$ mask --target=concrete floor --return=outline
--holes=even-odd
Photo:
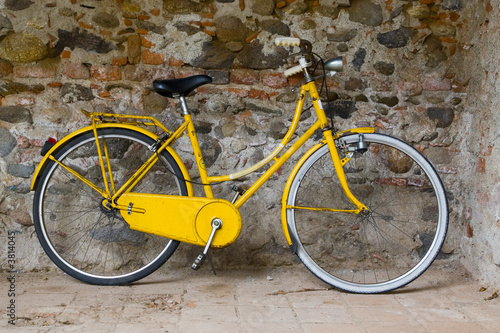
[[[169,273],[167,267],[162,267],[154,274],[131,286],[110,287],[92,286],[81,283],[55,269],[48,272],[20,273],[16,274],[16,326],[10,325],[5,310],[9,303],[7,274],[2,272],[1,295],[2,318],[0,324],[0,332],[252,332],[478,332],[498,332],[500,325],[500,298],[494,297],[498,294],[492,287],[482,291],[483,285],[469,278],[467,273],[462,270],[434,266],[413,283],[392,293],[377,295],[362,295],[350,294],[329,288],[301,265],[286,268],[235,270],[220,271],[214,277],[208,265],[196,273],[185,267]]]

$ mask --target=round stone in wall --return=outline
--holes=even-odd
[[[383,17],[382,8],[380,5],[376,4],[369,0],[351,0],[351,6],[349,9],[349,18],[351,21],[360,23],[365,25],[372,26],[377,26],[381,25],[383,21]]]
[[[9,61],[27,63],[44,59],[48,54],[48,48],[38,37],[27,33],[11,33],[0,42],[0,58]]]
[[[248,30],[244,23],[241,20],[241,19],[234,16],[222,16],[215,20],[215,24],[217,37],[220,41],[225,42],[244,42],[247,36]]]
[[[115,15],[103,12],[95,14],[92,18],[92,21],[99,26],[100,26],[104,28],[114,28],[118,27],[120,23],[118,19]]]
[[[10,10],[17,11],[26,9],[30,7],[34,2],[29,0],[6,0],[5,3],[5,7]]]

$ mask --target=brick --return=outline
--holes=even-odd
[[[450,80],[448,79],[438,80],[428,79],[423,82],[422,85],[423,90],[430,91],[449,91],[452,89],[452,85]]]
[[[456,44],[453,44],[448,47],[450,56],[453,56],[456,52]]]
[[[47,87],[54,88],[58,88],[62,87],[62,83],[60,82],[49,82],[48,84],[47,82]]]
[[[156,45],[154,44],[148,40],[145,36],[141,36],[141,44],[143,47],[150,48],[154,46]]]
[[[215,22],[211,21],[202,21],[201,24],[201,26],[206,27],[213,27],[215,26]]]
[[[127,64],[127,59],[126,57],[122,57],[118,58],[114,57],[112,60],[112,65],[117,66],[123,66]]]
[[[30,139],[22,135],[17,138],[17,147],[21,149],[26,149],[30,147],[29,140]]]
[[[281,88],[286,86],[287,84],[287,80],[283,73],[275,72],[270,72],[268,73],[263,73],[261,77],[262,77],[262,83],[267,86],[273,88]]]
[[[141,60],[141,47],[142,41],[141,36],[136,34],[137,35],[132,35],[128,37],[127,44],[127,50],[128,62],[131,64],[138,64]]]
[[[82,28],[89,29],[93,29],[93,26],[91,24],[87,24],[81,21],[78,22],[78,23]]]
[[[259,83],[259,72],[253,70],[243,69],[236,69],[231,72],[230,78],[230,82],[235,84],[254,85],[255,85]]]
[[[129,27],[133,25],[133,24],[132,20],[128,19],[124,19],[124,23],[126,27],[127,26]]]
[[[286,6],[286,1],[279,1],[278,3],[277,1],[276,7],[278,8],[282,8]]]
[[[172,68],[168,68],[157,66],[151,68],[148,74],[148,78],[147,81],[150,82],[157,79],[171,79],[178,78]],[[143,71],[142,69],[141,72]]]
[[[287,78],[287,81],[290,86],[294,86],[298,85],[301,80],[303,79],[303,75],[301,74],[297,74]]]
[[[151,10],[150,9],[150,13],[155,16],[159,16],[160,12],[160,9],[156,8],[155,8]]]
[[[145,35],[148,34],[148,30],[144,29],[137,29],[136,32],[141,35]]]
[[[56,64],[51,62],[43,62],[33,65],[18,65],[13,68],[13,73],[15,77],[22,78],[50,78],[55,76],[57,68]]]
[[[460,15],[458,13],[454,12],[450,13],[450,21],[455,22],[460,18]]]
[[[248,94],[248,97],[254,99],[258,99],[265,100],[269,99],[269,97],[266,92],[262,90],[252,89],[251,89]]]
[[[99,66],[93,65],[90,70],[91,74],[91,77],[99,81],[117,81],[121,80],[121,74],[120,70],[118,66]]]
[[[30,141],[30,145],[36,147],[43,147],[45,143],[45,139],[40,139],[34,138],[36,139],[31,139]]]
[[[165,54],[155,53],[148,50],[144,50],[142,53],[142,61],[144,64],[157,65],[163,64],[165,61]]]
[[[84,65],[81,63],[68,62],[70,63],[67,63],[63,72],[63,75],[69,78],[74,79],[86,79],[90,78],[90,72],[88,68]]]
[[[477,162],[476,167],[476,172],[484,174],[486,172],[485,167],[486,160],[484,158],[480,157]]]
[[[206,74],[206,72],[205,71],[201,69],[191,68],[186,68],[182,67],[176,72],[175,77],[176,78],[183,78],[195,75]]]
[[[111,96],[110,92],[106,90],[103,91],[99,93],[99,97],[104,98],[110,98]]]
[[[202,26],[202,22],[200,21],[189,21],[189,24],[192,25],[199,27],[200,27]]]
[[[202,94],[217,95],[221,93],[221,90],[213,85],[205,85],[197,88],[197,93]]]
[[[177,66],[175,67],[182,66],[185,64],[184,62],[173,57],[170,57],[169,61],[169,65],[172,66]]]
[[[216,32],[212,30],[206,29],[202,30],[207,34],[213,37],[217,36],[216,35]]]
[[[440,37],[439,39],[444,42],[447,43],[457,43],[457,39],[452,37]]]
[[[493,5],[492,7],[490,0],[486,5],[486,12],[488,12],[488,13],[492,11],[493,11]]]
[[[243,97],[248,97],[248,90],[236,88],[226,88],[225,90],[231,94],[240,97],[245,98]]]
[[[9,63],[5,61],[0,61],[0,76],[6,76],[10,75],[13,71],[13,66]]]
[[[417,93],[422,91],[422,87],[419,82],[413,81],[400,81],[396,83],[395,88],[398,91],[409,92],[413,94],[417,94]]]
[[[62,60],[63,59],[69,59],[71,56],[71,51],[65,50],[63,51],[62,51],[60,56]]]
[[[124,80],[133,81],[142,81],[146,80],[148,74],[147,71],[141,70],[136,67],[138,66],[132,65],[127,65],[123,68],[122,73],[122,77]]]
[[[423,153],[426,147],[425,145],[419,144],[415,144],[414,147],[416,149],[421,153]]]
[[[473,230],[474,230],[470,223],[468,221],[466,224],[466,234],[468,238],[472,238],[473,236]]]
[[[247,44],[251,43],[251,42],[257,38],[261,31],[262,30],[260,30],[247,37],[245,41],[246,41]]]

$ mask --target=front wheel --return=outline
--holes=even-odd
[[[54,161],[49,161],[43,170],[38,180],[34,196],[33,215],[36,233],[43,248],[49,257],[58,267],[71,276],[87,283],[101,285],[118,285],[131,283],[144,277],[156,270],[175,252],[179,242],[169,239],[133,230],[126,223],[117,209],[106,207],[107,200],[76,176]],[[110,127],[97,130],[101,151],[107,150],[109,159],[104,158],[103,163],[111,168],[112,182],[108,176],[108,187],[118,190],[129,178],[153,153],[149,148],[155,142],[153,138],[134,130]],[[75,137],[63,145],[53,155],[55,159],[87,179],[100,189],[105,189],[94,133],[90,130]],[[132,191],[144,193],[160,193],[172,195],[187,195],[187,188],[178,164],[168,151],[164,150],[158,156],[156,163],[140,181],[133,186]],[[165,223],[172,223],[165,215]]]
[[[349,188],[356,198],[369,208],[369,212],[357,214],[335,211],[331,209],[350,210],[353,206],[346,197],[337,177],[327,144],[320,147],[303,162],[291,181],[286,200],[286,221],[292,240],[297,244],[297,255],[309,270],[328,284],[346,291],[358,293],[377,293],[389,291],[404,286],[418,277],[429,267],[438,254],[445,239],[448,220],[448,208],[445,190],[436,171],[426,158],[411,146],[395,138],[379,134],[362,134],[368,149],[364,152],[356,150],[359,139],[359,134],[342,137],[338,150],[340,156],[349,158],[348,151],[353,151],[350,158],[343,167]]]

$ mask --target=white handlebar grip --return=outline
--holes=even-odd
[[[290,77],[291,76],[299,73],[302,72],[302,67],[299,65],[298,65],[284,71],[284,74],[286,77]]]
[[[275,39],[275,44],[278,46],[299,46],[300,44],[300,40],[299,38],[287,37],[279,37]]]

